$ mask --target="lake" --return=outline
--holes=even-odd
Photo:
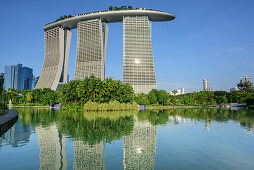
[[[143,111],[96,112],[90,112],[62,111],[46,109],[23,109],[16,109],[19,113],[19,118],[15,124],[6,132],[0,138],[0,169],[27,169],[128,169],[238,169],[254,169],[254,110],[202,109],[151,110]]]

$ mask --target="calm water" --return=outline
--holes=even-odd
[[[51,110],[33,109],[18,109],[20,115],[18,121],[5,133],[0,138],[0,169],[70,169],[179,169],[254,169],[254,110],[242,110],[234,111],[218,109],[185,109],[156,111],[92,113],[76,112],[60,112]]]

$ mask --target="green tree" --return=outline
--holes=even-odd
[[[8,103],[11,99],[12,104],[18,104],[19,102],[19,98],[18,97],[19,95],[18,90],[14,89],[7,89],[9,90],[6,94]]]
[[[217,104],[226,104],[228,102],[227,97],[228,92],[224,91],[214,91],[214,99]]]
[[[26,101],[27,103],[31,103],[33,99],[33,93],[32,92],[28,92],[26,95]]]
[[[113,10],[113,6],[109,6],[109,10],[112,11]]]
[[[148,98],[150,102],[150,104],[156,104],[158,102],[157,98],[158,94],[158,90],[156,89],[152,89],[148,94]]]
[[[63,85],[60,91],[61,100],[63,104],[70,104],[75,103],[75,104],[80,106],[84,104],[88,101],[94,102],[103,103],[111,101],[118,101],[121,103],[132,103],[134,98],[134,92],[132,86],[128,84],[125,84],[120,81],[113,80],[110,78],[111,79],[101,80],[101,79],[94,76],[90,76],[92,77],[86,78],[83,80],[78,80],[72,81],[67,84]]]
[[[128,6],[128,8],[129,10],[133,9],[132,6]]]
[[[57,97],[56,91],[52,90],[49,88],[44,88],[42,91],[41,103],[44,105],[49,105],[54,104],[58,102]]]
[[[168,100],[169,96],[165,90],[159,90],[158,93],[158,100],[159,104],[164,105],[165,105]]]
[[[136,95],[135,98],[136,103],[140,105],[145,105],[143,104],[148,105],[150,104],[149,98],[148,100],[148,95],[143,93],[140,93]]]
[[[2,95],[3,91],[4,78],[1,74],[0,76],[0,97]]]
[[[254,89],[253,88],[253,83],[249,81],[245,81],[243,82],[239,82],[241,83],[237,84],[237,87],[242,91],[246,91]]]
[[[243,103],[246,99],[250,97],[250,94],[245,91],[233,91],[229,93],[228,92],[227,99],[228,97],[228,101],[230,101],[232,103]]]

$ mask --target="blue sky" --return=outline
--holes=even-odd
[[[33,68],[35,76],[39,76],[42,69],[44,57],[44,32],[42,28],[45,24],[51,22],[64,15],[74,15],[82,13],[107,9],[110,5],[115,6],[130,5],[134,7],[140,7],[168,12],[176,15],[176,19],[170,22],[152,22],[152,44],[155,63],[156,78],[158,89],[171,90],[185,88],[186,92],[198,91],[202,89],[202,80],[207,78],[214,90],[228,90],[233,87],[238,83],[241,76],[248,75],[254,80],[254,11],[254,0],[145,0],[63,0],[59,1],[49,0],[38,1],[27,0],[23,1],[17,0],[0,0],[0,30],[1,34],[0,49],[0,72],[4,72],[4,65],[13,65],[21,62],[24,66]],[[107,54],[106,74],[122,81],[122,23],[109,24],[109,34]],[[70,78],[74,77],[76,54],[77,34],[77,30],[72,30],[73,34],[70,54],[69,67]]]

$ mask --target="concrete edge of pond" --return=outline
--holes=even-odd
[[[230,105],[205,105],[203,106],[147,106],[146,109],[174,109],[189,108],[230,108]]]
[[[4,130],[4,128],[5,130],[8,125],[8,128],[11,123],[12,125],[14,121],[15,121],[15,123],[18,118],[18,111],[11,109],[9,109],[6,114],[0,116],[0,131]]]

